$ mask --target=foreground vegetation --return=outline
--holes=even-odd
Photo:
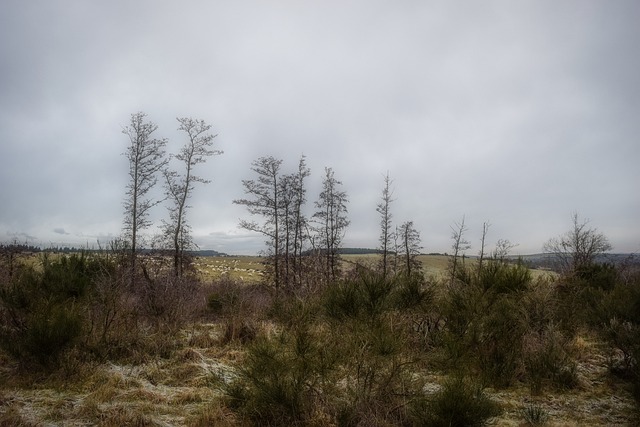
[[[107,254],[40,255],[36,260],[12,259],[12,265],[2,262],[0,298],[2,325],[0,332],[0,425],[103,425],[107,426],[214,425],[320,425],[353,426],[390,425],[412,426],[469,425],[632,425],[638,422],[640,387],[638,356],[640,352],[640,273],[632,268],[593,264],[578,271],[556,275],[534,274],[522,265],[492,258],[480,266],[468,262],[457,270],[455,280],[450,280],[445,257],[422,257],[424,274],[379,274],[375,257],[345,258],[340,279],[328,285],[278,292],[264,280],[269,277],[260,267],[260,258],[224,258],[196,259],[182,277],[176,277],[161,260],[139,259],[146,267],[131,281],[128,252],[115,250]]]

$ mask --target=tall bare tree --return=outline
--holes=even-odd
[[[382,257],[380,263],[382,274],[386,279],[388,271],[388,266],[389,262],[388,258],[393,239],[392,220],[392,214],[390,208],[391,203],[393,202],[392,195],[393,192],[391,188],[392,180],[391,181],[388,171],[384,179],[384,185],[380,202],[377,206],[376,210],[380,215],[380,235],[379,239],[380,247],[379,247]]]
[[[280,286],[280,262],[282,246],[281,228],[282,224],[281,215],[282,211],[280,175],[282,160],[269,156],[259,158],[252,163],[251,170],[257,174],[257,180],[243,180],[244,192],[250,198],[233,200],[233,203],[245,206],[251,215],[258,215],[264,217],[264,222],[260,224],[254,220],[241,220],[239,226],[247,230],[260,233],[268,238],[268,243],[272,252],[274,283],[277,290]]]
[[[409,277],[413,272],[421,267],[420,261],[417,258],[422,248],[421,243],[420,233],[414,226],[413,221],[407,221],[399,227],[398,232],[400,239],[400,244],[401,252],[404,258],[404,266],[405,272]]]
[[[466,250],[470,249],[470,242],[464,237],[467,230],[465,223],[465,216],[463,215],[461,222],[455,222],[453,226],[450,227],[452,231],[451,238],[453,242],[452,244],[453,254],[450,260],[450,267],[449,265],[451,283],[455,282],[456,275],[459,265],[459,258],[462,257],[464,264],[464,259]]]
[[[195,166],[206,161],[208,157],[219,155],[224,152],[212,149],[213,139],[217,136],[210,133],[211,125],[207,124],[202,120],[197,120],[190,118],[178,118],[179,125],[178,130],[185,132],[187,136],[187,141],[178,153],[173,157],[182,163],[183,169],[180,173],[174,170],[164,169],[165,185],[166,194],[170,202],[168,209],[170,218],[165,223],[165,236],[170,238],[174,261],[174,272],[176,276],[182,276],[184,268],[185,253],[193,244],[189,225],[186,218],[186,213],[189,207],[187,203],[195,187],[195,183],[205,184],[211,182],[193,173]]]
[[[290,211],[288,215],[289,221],[288,229],[290,236],[287,240],[290,248],[289,252],[291,260],[290,266],[293,278],[297,286],[302,285],[302,274],[303,270],[302,259],[304,244],[306,238],[307,220],[303,212],[303,207],[306,202],[306,195],[305,180],[310,174],[310,170],[306,165],[306,160],[303,154],[299,160],[297,172],[288,176],[286,180],[286,191],[289,195],[290,203],[287,204]]]
[[[486,220],[483,224],[481,240],[481,245],[479,254],[478,265],[478,271],[479,273],[482,269],[483,262],[485,257],[486,237],[488,233],[488,230],[491,224],[487,221]]]
[[[566,273],[575,272],[594,263],[597,256],[613,249],[606,236],[594,228],[588,228],[589,220],[581,221],[576,211],[572,215],[572,229],[560,236],[551,239],[546,242],[543,247],[543,252],[554,255],[562,271]]]
[[[346,229],[349,224],[347,216],[347,206],[348,200],[346,192],[340,189],[342,182],[336,179],[332,168],[325,168],[325,176],[323,180],[323,188],[315,204],[317,210],[313,217],[316,221],[317,241],[322,248],[323,253],[325,260],[325,282],[334,282],[339,271],[339,251]]]
[[[135,278],[137,255],[139,243],[139,232],[150,226],[149,213],[151,209],[161,201],[151,198],[150,192],[157,182],[157,176],[161,169],[166,166],[168,160],[165,155],[166,139],[158,139],[151,137],[158,127],[155,123],[146,120],[146,114],[142,112],[131,114],[130,125],[123,128],[122,132],[129,137],[129,146],[124,154],[129,162],[129,179],[124,206],[125,211],[124,222],[124,231],[130,245],[131,282],[133,283]]]

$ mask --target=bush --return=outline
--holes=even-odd
[[[511,265],[493,260],[491,260],[483,265],[482,270],[475,276],[471,275],[473,281],[477,282],[479,286],[485,290],[494,294],[505,294],[524,291],[528,286],[531,281],[531,273],[528,268],[521,263]]]
[[[434,292],[433,287],[426,285],[421,273],[419,274],[413,274],[410,276],[400,276],[398,285],[395,294],[395,306],[400,310],[416,310],[425,309],[432,304],[434,297]]]
[[[518,373],[522,356],[522,349],[520,343],[527,328],[526,321],[526,316],[522,309],[522,305],[516,299],[503,295],[490,306],[481,321],[482,332],[477,347],[477,354],[484,379],[495,386],[502,387],[509,386]]]
[[[356,318],[363,316],[370,320],[375,320],[384,312],[392,309],[392,294],[396,286],[396,278],[386,278],[377,272],[367,271],[361,271],[355,278],[342,281],[327,287],[324,297],[325,312],[332,318],[339,320],[349,318]]]
[[[599,316],[601,324],[600,333],[622,356],[621,366],[615,367],[620,373],[632,382],[635,399],[640,403],[640,272],[636,272],[627,281],[619,282],[605,298],[600,307]]]
[[[247,357],[239,371],[237,379],[226,386],[225,391],[231,407],[236,409],[247,418],[263,425],[281,425],[289,423],[299,423],[309,416],[318,389],[326,379],[327,375],[331,368],[331,358],[326,345],[303,327],[291,334],[283,332],[271,338],[259,338],[247,349]]]
[[[422,425],[435,427],[478,426],[487,425],[490,419],[498,416],[502,411],[499,405],[484,394],[482,388],[476,383],[462,377],[458,377],[449,380],[443,385],[440,391],[436,392],[432,397],[415,400],[411,406],[411,414],[415,425]]]
[[[528,426],[541,426],[546,424],[549,418],[548,412],[544,410],[541,406],[533,404],[529,404],[520,409],[520,412]]]
[[[0,345],[23,365],[34,363],[43,367],[51,367],[57,364],[60,356],[66,349],[72,348],[89,324],[87,316],[88,298],[94,280],[103,272],[107,265],[84,254],[75,254],[52,260],[46,255],[42,258],[42,266],[40,271],[33,266],[25,267],[12,281],[0,288],[0,300],[5,318],[4,326],[0,331]]]
[[[178,277],[168,272],[151,279],[147,279],[136,288],[136,304],[140,315],[151,324],[155,331],[172,334],[176,332],[199,313],[204,308],[200,298],[200,283],[197,279],[187,276]]]
[[[362,296],[359,288],[355,282],[347,281],[342,281],[327,287],[325,294],[324,302],[325,310],[328,316],[337,320],[341,320],[347,318],[354,318],[359,316],[363,308]]]
[[[207,307],[208,313],[221,320],[226,328],[222,340],[223,344],[238,340],[243,343],[247,343],[255,338],[257,334],[257,318],[265,313],[271,298],[267,293],[264,287],[247,285],[227,278],[223,278],[211,284],[206,290],[207,294]]]
[[[548,383],[558,389],[572,389],[578,384],[576,365],[571,356],[570,341],[559,328],[551,324],[541,333],[531,330],[523,339],[523,355],[526,372],[532,394],[538,394],[543,390],[544,384]]]

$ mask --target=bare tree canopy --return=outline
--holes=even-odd
[[[398,233],[400,237],[400,251],[404,258],[404,268],[407,276],[411,276],[414,271],[421,269],[421,264],[417,257],[422,249],[420,233],[415,227],[413,221],[408,221],[399,226]]]
[[[384,185],[380,202],[377,206],[376,210],[380,215],[380,238],[379,236],[380,249],[382,256],[380,263],[380,265],[383,277],[386,277],[389,263],[388,257],[393,238],[394,239],[392,227],[392,214],[390,209],[390,205],[395,200],[392,198],[393,190],[391,189],[392,179],[391,181],[388,171],[384,179]]]
[[[549,239],[543,246],[543,251],[554,256],[559,265],[560,269],[564,272],[575,272],[594,263],[597,256],[609,251],[613,248],[605,235],[600,232],[595,228],[588,228],[589,219],[581,221],[577,212],[572,213],[572,229],[560,236]]]
[[[165,155],[166,139],[158,139],[152,138],[152,134],[156,131],[158,126],[154,123],[146,120],[146,114],[142,112],[131,114],[130,125],[123,128],[122,132],[129,137],[130,144],[124,154],[129,162],[129,180],[124,205],[125,212],[124,223],[124,231],[129,241],[131,254],[130,261],[132,273],[135,273],[136,263],[136,252],[139,245],[138,236],[140,231],[150,226],[149,215],[149,210],[161,201],[150,198],[149,192],[156,185],[158,172],[167,164],[168,160]],[[132,280],[136,274],[131,274]]]
[[[166,169],[164,171],[166,195],[170,202],[169,211],[169,221],[165,221],[164,228],[165,237],[170,239],[174,258],[174,271],[176,276],[182,276],[185,251],[192,247],[193,243],[190,231],[190,227],[186,219],[186,213],[189,207],[187,203],[194,189],[197,182],[205,184],[210,182],[194,173],[195,166],[206,161],[208,157],[220,155],[222,150],[212,150],[214,135],[208,132],[212,126],[201,120],[195,120],[191,118],[177,118],[180,125],[177,129],[187,134],[187,140],[178,154],[173,157],[182,163],[182,172]]]
[[[245,206],[251,215],[258,215],[264,218],[262,225],[254,220],[240,220],[239,227],[251,231],[260,233],[267,237],[269,246],[273,252],[275,285],[277,289],[280,284],[279,266],[281,243],[281,221],[280,216],[281,196],[280,171],[282,160],[270,156],[257,158],[252,164],[251,170],[257,174],[257,180],[242,180],[246,195],[250,198],[233,200],[233,203]]]
[[[339,251],[345,231],[349,223],[347,216],[347,206],[348,200],[346,192],[340,189],[342,182],[336,179],[332,168],[325,168],[325,176],[323,180],[323,187],[318,199],[314,204],[317,210],[314,216],[317,224],[316,228],[318,244],[321,246],[325,257],[325,277],[326,281],[335,280],[338,272],[339,262]]]
[[[459,265],[459,258],[462,256],[464,263],[465,252],[471,248],[470,242],[466,239],[465,234],[467,232],[467,228],[465,224],[465,216],[463,215],[461,222],[455,222],[453,226],[450,227],[452,232],[451,231],[452,247],[453,253],[450,260],[450,274],[451,284],[455,280]]]

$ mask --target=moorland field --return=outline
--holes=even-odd
[[[451,257],[419,255],[420,270],[411,275],[395,272],[384,278],[377,269],[379,255],[342,255],[339,281],[303,280],[301,287],[275,290],[268,282],[273,273],[263,257],[195,257],[183,277],[175,277],[162,259],[140,256],[141,270],[131,279],[127,255],[114,252],[105,254],[25,255],[2,260],[0,302],[0,426],[239,426],[264,425],[354,426],[537,425],[636,425],[639,419],[638,354],[639,341],[640,275],[632,266],[590,265],[588,270],[567,273],[533,270],[517,262],[495,259],[466,261],[452,276]]]

